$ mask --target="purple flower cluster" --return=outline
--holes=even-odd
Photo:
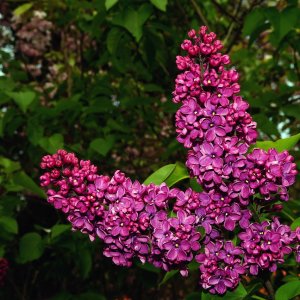
[[[196,261],[200,263],[200,282],[203,288],[208,289],[209,292],[213,294],[217,293],[220,294],[224,294],[228,288],[231,289],[235,288],[238,284],[240,280],[240,276],[246,273],[246,269],[242,261],[242,256],[245,252],[239,247],[234,246],[232,242],[228,241],[224,242],[216,241],[215,243],[211,242],[208,243],[205,248],[205,252],[200,254],[196,256]]]
[[[294,184],[297,172],[293,157],[286,151],[279,153],[274,149],[267,150],[267,152],[261,149],[255,149],[247,155],[247,164],[246,168],[248,169],[247,179],[252,192],[259,193],[264,200],[275,200],[275,197],[279,195],[280,199],[284,201],[287,201],[289,197],[287,188],[293,184]]]
[[[202,193],[199,198],[205,198],[199,205],[195,212],[199,219],[198,225],[204,227],[207,237],[205,242],[209,242],[205,249],[206,259],[200,254],[201,285],[213,293],[223,293],[228,288],[232,288],[237,285],[239,276],[233,276],[237,281],[230,282],[228,273],[224,270],[213,266],[218,264],[219,260],[213,255],[209,255],[213,242],[214,247],[221,247],[223,242],[214,242],[219,236],[209,237],[213,229],[233,231],[238,223],[240,228],[245,229],[249,238],[253,226],[261,226],[254,223],[249,226],[252,214],[248,209],[249,203],[255,201],[266,207],[266,201],[273,204],[279,198],[284,201],[288,201],[288,187],[295,183],[296,166],[291,155],[286,151],[279,153],[274,149],[267,151],[255,148],[251,153],[247,154],[251,144],[255,143],[257,137],[256,124],[248,112],[249,104],[239,95],[240,87],[238,83],[239,75],[235,69],[226,70],[225,66],[230,63],[229,57],[220,53],[222,45],[214,33],[207,33],[207,28],[203,25],[198,33],[192,29],[188,34],[190,38],[182,43],[181,48],[187,52],[187,56],[177,56],[176,62],[178,69],[183,72],[176,78],[173,102],[182,104],[176,114],[176,124],[177,140],[185,146],[188,150],[186,165],[190,171],[191,176],[196,177],[206,193]],[[258,274],[258,268],[274,270],[276,263],[281,263],[285,254],[289,254],[292,250],[288,245],[294,242],[293,238],[287,238],[289,226],[280,225],[277,219],[272,224],[272,230],[263,236],[269,244],[270,235],[277,244],[276,253],[271,251],[255,256],[250,256],[253,243],[248,244],[243,239],[246,233],[241,233],[242,247],[246,257],[243,267],[252,274]],[[281,235],[276,231],[278,230],[286,237],[280,239],[280,246],[277,238]],[[213,275],[218,272],[218,281]],[[258,239],[258,248],[262,245]],[[252,270],[255,265],[256,273]]]
[[[133,182],[120,171],[116,171],[112,177],[97,174],[97,168],[88,161],[79,160],[74,154],[60,149],[56,154],[43,157],[40,168],[48,170],[40,177],[42,186],[47,188],[48,202],[66,214],[74,229],[89,235],[91,241],[98,237],[104,242],[104,255],[111,258],[116,265],[131,267],[134,258],[138,258],[142,263],[149,262],[155,266],[164,270],[178,269],[184,277],[188,275],[188,263],[195,259],[200,263],[200,284],[212,293],[225,293],[227,289],[236,287],[240,279],[240,275],[246,273],[257,274],[259,269],[275,270],[277,263],[283,263],[284,255],[291,253],[293,244],[299,262],[299,249],[300,227],[293,233],[287,225],[281,225],[276,218],[271,225],[267,221],[260,224],[251,222],[252,213],[245,207],[229,195],[223,192],[214,191],[197,193],[190,188],[184,192],[176,188],[170,189],[164,183],[158,186],[141,184],[137,181]],[[237,226],[245,231],[238,234],[242,242],[239,248],[230,242],[225,240],[222,232],[233,231]],[[198,253],[201,249],[200,243],[201,237],[205,253]],[[205,236],[201,236],[199,228],[204,228]],[[268,165],[264,159],[255,163]],[[245,257],[242,263],[241,254]]]
[[[277,269],[277,263],[284,263],[284,255],[292,253],[292,247],[289,245],[296,243],[297,241],[296,233],[291,231],[289,226],[280,224],[278,218],[274,218],[272,222],[264,221],[261,223],[253,223],[243,232],[239,233],[239,238],[242,240],[241,245],[244,251],[244,260],[245,264],[249,270],[249,273],[253,275],[258,275],[259,269],[266,270],[273,272]],[[300,227],[298,229],[299,232]]]
[[[180,202],[181,192],[177,189],[170,189],[164,183],[159,186],[152,184],[145,186],[137,181],[133,182],[120,171],[116,171],[112,178],[101,175],[96,175],[97,168],[88,161],[78,160],[73,154],[60,149],[57,154],[44,156],[40,168],[49,170],[40,177],[42,187],[51,187],[47,190],[48,200],[55,208],[67,214],[67,218],[71,223],[74,230],[78,230],[89,235],[91,241],[98,237],[104,241],[104,255],[111,258],[116,265],[131,267],[134,256],[139,258],[143,263],[147,261],[167,271],[171,269],[180,269],[183,275],[187,275],[187,264],[194,258],[195,254],[200,248],[199,242],[201,235],[196,229],[197,217],[182,209],[177,209],[174,217],[168,216],[170,202],[173,198],[175,203]]]
[[[186,164],[192,176],[196,177],[198,181],[206,191],[213,189],[227,194],[233,199],[237,199],[241,205],[248,205],[249,201],[253,195],[258,193],[266,200],[274,199],[274,195],[279,195],[282,200],[288,200],[287,187],[294,183],[296,171],[292,156],[285,152],[279,153],[274,149],[267,152],[257,149],[250,154],[246,155],[250,145],[254,143],[257,137],[256,124],[248,112],[249,104],[238,94],[240,89],[238,83],[239,75],[235,69],[226,70],[224,66],[230,63],[229,57],[218,52],[223,46],[214,33],[206,33],[206,27],[202,26],[198,35],[194,29],[189,32],[190,39],[183,42],[181,48],[187,52],[187,56],[177,56],[177,67],[184,72],[178,75],[176,81],[173,102],[182,104],[176,114],[176,129],[178,141],[189,149]]]
[[[249,104],[239,94],[238,74],[236,70],[226,70],[224,66],[230,63],[229,57],[220,53],[222,45],[214,33],[206,33],[206,27],[201,27],[198,35],[194,29],[189,32],[189,40],[185,40],[181,46],[187,52],[187,56],[178,56],[176,60],[178,69],[184,72],[177,77],[173,101],[182,104],[176,115],[177,140],[189,149],[186,164],[190,171],[191,176],[196,177],[205,191],[198,193],[189,188],[184,192],[176,188],[171,189],[164,183],[158,186],[151,184],[147,186],[129,178],[119,170],[111,177],[97,174],[97,168],[88,161],[80,160],[72,153],[60,149],[56,154],[43,157],[41,167],[46,172],[40,177],[42,186],[47,188],[48,202],[67,215],[73,229],[89,235],[90,239],[100,238],[104,244],[104,255],[111,258],[115,264],[130,267],[136,257],[143,263],[148,262],[166,271],[177,268],[183,276],[188,275],[188,265],[194,258],[200,265],[200,284],[211,293],[223,294],[229,289],[236,288],[243,274],[257,275],[260,270],[274,271],[278,263],[284,263],[284,256],[294,251],[296,255],[296,260],[300,263],[300,226],[293,232],[288,225],[282,225],[276,217],[270,222],[253,223],[253,212],[249,208],[249,204],[254,202],[264,209],[280,210],[283,206],[275,203],[279,200],[288,201],[288,187],[295,183],[296,166],[291,155],[286,151],[279,153],[274,149],[267,150],[255,149],[248,154],[249,146],[254,143],[257,136],[256,125],[247,111]],[[228,232],[239,232],[236,245],[226,239]]]

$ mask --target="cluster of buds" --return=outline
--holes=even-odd
[[[236,70],[226,70],[225,66],[230,62],[229,56],[220,54],[222,44],[213,33],[206,33],[206,27],[201,27],[198,35],[194,30],[189,32],[190,40],[185,40],[181,47],[188,55],[176,57],[178,69],[184,72],[177,77],[173,101],[182,104],[176,114],[177,140],[189,149],[186,163],[192,177],[196,177],[204,192],[198,193],[189,188],[185,192],[175,188],[170,189],[165,183],[158,186],[153,184],[145,185],[126,177],[119,169],[112,177],[97,174],[97,168],[88,161],[80,160],[72,153],[60,149],[55,155],[47,155],[42,159],[41,168],[47,171],[41,176],[41,185],[47,189],[48,202],[66,214],[74,229],[89,235],[90,239],[100,238],[104,244],[104,255],[111,258],[115,264],[130,267],[136,257],[143,263],[148,262],[166,271],[177,268],[183,276],[188,275],[188,265],[194,258],[199,264],[201,286],[211,293],[223,294],[229,289],[234,289],[241,280],[241,275],[248,274],[255,275],[264,270],[274,271],[278,263],[283,263],[285,255],[295,252],[297,261],[300,260],[299,236],[300,228],[293,231],[286,225],[282,225],[276,217],[270,222],[254,222],[253,213],[249,208],[250,203],[267,207],[279,200],[288,201],[288,187],[295,183],[296,166],[291,155],[286,151],[279,153],[274,149],[267,151],[256,149],[247,154],[250,146],[257,138],[256,126],[247,110],[249,105],[239,94],[238,74]],[[239,232],[236,244],[226,239],[226,232]]]

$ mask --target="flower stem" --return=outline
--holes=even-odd
[[[256,210],[256,209],[253,204],[250,204],[250,206],[253,218],[256,222],[261,223],[261,221],[259,215]]]
[[[270,297],[270,299],[274,300],[275,298],[275,296],[274,289],[270,280],[268,272],[263,272],[262,277],[264,285],[266,289],[267,290]]]

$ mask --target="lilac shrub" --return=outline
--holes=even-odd
[[[56,154],[43,157],[41,167],[45,172],[41,177],[41,185],[47,189],[48,202],[65,214],[73,229],[89,235],[91,241],[99,237],[104,243],[104,255],[111,258],[116,265],[130,267],[137,258],[143,263],[147,262],[166,271],[177,270],[184,276],[188,275],[188,264],[194,260],[199,263],[200,277],[200,285],[211,293],[224,294],[228,289],[232,290],[239,284],[242,275],[257,275],[264,270],[275,271],[278,264],[283,263],[286,255],[295,252],[296,260],[300,262],[300,227],[293,232],[289,226],[281,224],[278,218],[262,222],[253,207],[260,206],[273,211],[283,208],[276,201],[288,201],[288,188],[295,182],[296,166],[291,155],[285,151],[255,149],[250,153],[250,146],[256,142],[257,134],[256,125],[248,111],[249,105],[240,95],[239,74],[235,69],[225,69],[230,62],[229,56],[221,54],[222,44],[213,32],[207,34],[207,29],[203,25],[198,32],[191,30],[188,34],[190,39],[184,40],[181,47],[188,55],[176,57],[177,68],[183,72],[176,77],[173,101],[180,104],[176,117],[177,140],[188,150],[186,164],[191,177],[195,177],[204,190],[200,194],[189,188],[185,191],[169,187],[164,183],[157,185],[152,184],[146,185],[132,180],[118,169],[112,177],[97,174],[97,168],[88,161],[80,160],[73,154],[60,149]],[[227,238],[230,231],[239,237],[235,243]]]

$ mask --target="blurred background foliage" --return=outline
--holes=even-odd
[[[180,52],[180,44],[189,29],[205,25],[218,34],[241,76],[241,94],[251,103],[251,113],[258,124],[261,140],[274,140],[299,133],[300,120],[300,68],[299,64],[300,42],[300,11],[296,0],[282,1],[242,0],[236,1],[222,0],[52,0],[12,1],[0,0],[0,197],[0,256],[9,259],[10,269],[4,285],[0,290],[0,299],[92,299],[201,299],[197,283],[197,271],[193,272],[189,279],[182,280],[176,273],[170,281],[161,273],[147,265],[125,269],[117,267],[101,255],[101,243],[92,243],[80,233],[71,233],[63,217],[47,204],[43,191],[38,187],[39,163],[42,156],[62,148],[76,153],[82,158],[92,160],[103,173],[110,174],[116,169],[121,169],[133,178],[143,181],[151,172],[166,164],[185,161],[185,152],[175,139],[173,120],[176,107],[171,101],[176,71],[175,58]],[[298,217],[299,205],[299,184],[293,187],[292,198],[280,216],[288,222]],[[272,278],[276,287],[286,282],[297,280],[297,274],[288,273],[288,260]],[[253,282],[242,298],[264,299],[265,292],[259,283]],[[297,146],[292,151],[300,167],[300,155]]]

